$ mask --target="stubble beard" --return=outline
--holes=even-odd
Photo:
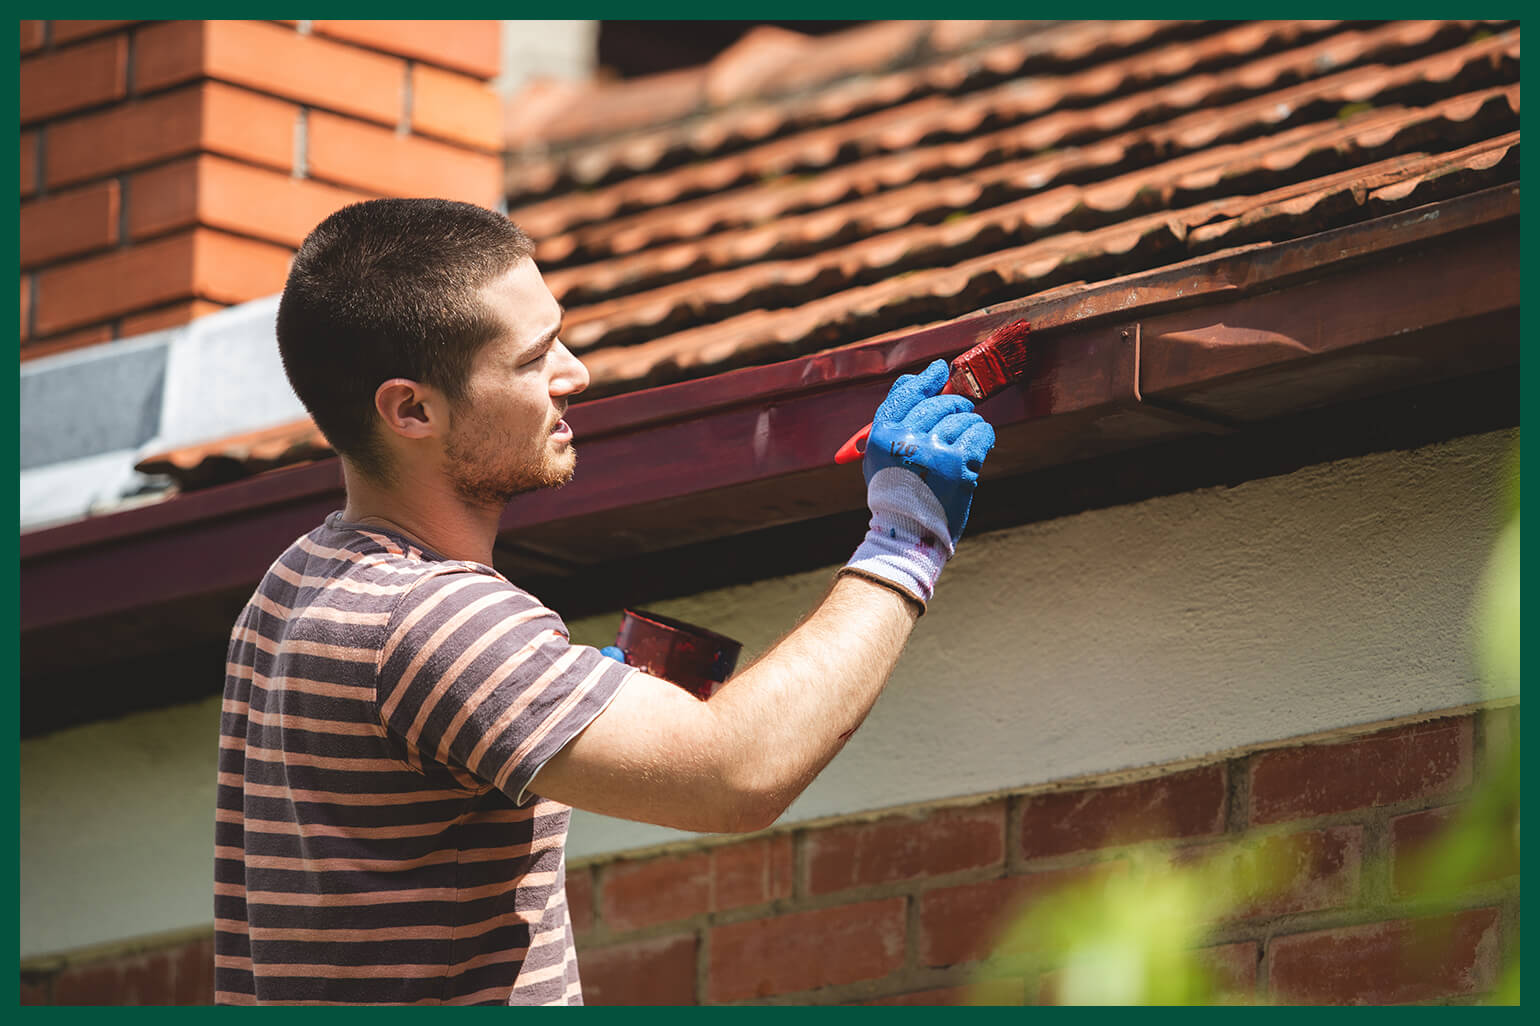
[[[575,447],[570,443],[560,453],[552,453],[547,445],[531,458],[517,463],[498,462],[499,450],[486,439],[470,445],[458,438],[452,438],[446,446],[450,482],[459,496],[467,503],[481,507],[500,510],[518,495],[547,488],[558,488],[569,482],[575,474],[577,456]]]

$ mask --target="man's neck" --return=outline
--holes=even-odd
[[[448,558],[492,565],[494,544],[501,512],[468,504],[438,481],[417,480],[408,472],[390,485],[383,485],[361,473],[344,459],[343,464],[347,500],[342,517],[348,522],[376,526],[392,530],[420,546]]]

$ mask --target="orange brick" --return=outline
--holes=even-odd
[[[58,46],[82,39],[112,31],[120,27],[136,24],[131,20],[54,20],[52,24],[52,37],[54,45]]]
[[[213,157],[199,160],[199,222],[204,225],[250,235],[297,248],[309,231],[333,212],[348,204],[371,198],[371,194],[348,190],[309,180],[304,180]]]
[[[1023,934],[1009,939],[1010,947],[1005,948],[1008,932],[1033,902],[1068,888],[1104,886],[1109,877],[1128,872],[1128,862],[1119,860],[1072,868],[1039,872],[926,891],[919,900],[918,951],[921,966],[939,966],[986,958],[998,953],[1019,954],[1041,944],[1041,939]]]
[[[120,190],[115,179],[29,201],[21,206],[19,224],[20,260],[22,267],[29,267],[111,246],[118,241]]]
[[[708,912],[710,908],[710,857],[705,851],[676,856],[662,856],[633,862],[621,861],[604,868],[599,881],[598,905],[603,923],[610,929],[620,931],[636,929],[660,923],[685,919]]]
[[[222,84],[206,83],[49,125],[44,173],[51,188],[203,150],[291,170],[297,107]]]
[[[115,337],[110,324],[99,324],[77,331],[45,339],[28,342],[22,346],[20,358],[24,361],[79,349],[109,341]]]
[[[756,839],[712,849],[710,853],[712,885],[712,909],[718,911],[748,906],[791,897],[793,890],[794,857],[791,835]]]
[[[1269,942],[1271,999],[1288,1004],[1379,1005],[1437,1001],[1491,989],[1498,974],[1499,911],[1495,909],[1470,909],[1444,916],[1376,923],[1276,937]]]
[[[28,275],[21,275],[20,280],[20,338],[24,340],[30,336],[29,324],[31,309],[31,286],[32,278]]]
[[[206,154],[141,172],[132,179],[130,191],[129,232],[137,240],[197,224],[252,236],[296,248],[312,228],[332,212],[350,203],[369,198],[369,194],[350,191]]]
[[[185,232],[178,235],[68,264],[39,273],[35,328],[39,336],[47,336],[140,309],[193,296],[194,232]]]
[[[133,166],[192,151],[198,148],[202,105],[200,90],[193,88],[144,101],[131,102],[104,112],[77,117],[49,126],[45,158],[45,178],[50,187],[89,179]]]
[[[694,934],[654,938],[594,949],[583,948],[579,956],[585,1004],[600,1006],[623,1006],[696,1005],[696,971],[698,940]]]
[[[1251,823],[1263,824],[1450,794],[1469,786],[1473,773],[1473,719],[1467,715],[1387,730],[1354,740],[1270,751],[1254,756],[1251,769]]]
[[[1242,848],[1223,844],[1190,846],[1173,853],[1172,862],[1178,866],[1204,865],[1211,876],[1207,877],[1209,892],[1221,910],[1218,914],[1223,920],[1271,918],[1286,914],[1349,906],[1359,898],[1364,844],[1362,826],[1343,825],[1316,830],[1254,838]]]
[[[203,76],[394,126],[403,118],[406,68],[404,61],[294,32],[281,26],[256,21],[212,20],[161,23],[143,30],[136,39],[135,88],[145,92]]]
[[[186,299],[200,298],[230,305],[281,292],[291,255],[285,248],[204,229],[195,229],[39,272],[36,333],[46,336],[82,325]]]
[[[495,78],[501,71],[501,24],[494,20],[381,20],[316,20],[311,24],[314,33],[473,74],[485,79]]]
[[[120,323],[119,337],[128,338],[186,324],[197,318],[227,308],[218,303],[197,299],[179,302],[122,318]]]
[[[1424,862],[1461,822],[1462,806],[1444,806],[1397,817],[1391,820],[1392,894],[1397,897],[1413,896],[1425,888],[1451,887],[1455,883],[1446,872],[1438,871]],[[1464,865],[1464,878],[1458,881],[1461,886],[1487,884],[1519,874],[1520,853],[1516,831],[1502,831],[1484,839],[1477,856]]]
[[[19,161],[20,196],[25,197],[34,194],[37,190],[38,179],[37,168],[38,142],[38,132],[34,130],[20,132]]]
[[[136,92],[143,93],[190,81],[204,76],[206,27],[211,23],[199,20],[175,20],[151,23],[135,34],[135,66],[133,72],[133,82]]]
[[[838,825],[809,832],[804,841],[807,894],[818,895],[852,887],[875,885],[1002,865],[1005,853],[1005,803],[1000,801],[976,807],[933,810],[919,816],[891,816],[874,822]]]
[[[218,83],[208,83],[203,88],[202,149],[212,152],[285,171],[293,170],[295,132],[299,109],[291,104]]]
[[[412,67],[412,108],[411,127],[413,131],[493,152],[500,152],[502,145],[502,104],[500,98],[482,80],[422,65]]]
[[[202,162],[213,158],[203,156],[185,158],[135,173],[129,180],[128,236],[137,241],[178,229],[192,227],[198,223],[198,168]]]
[[[391,196],[425,196],[461,200],[491,207],[497,204],[501,190],[501,158],[412,136],[399,136],[395,132],[321,112],[312,112],[308,119],[308,169],[311,177]]]
[[[126,95],[127,37],[121,34],[50,53],[39,54],[23,60],[20,67],[19,90],[21,123],[28,124],[65,113],[121,99]]]
[[[719,1002],[752,999],[880,978],[903,966],[905,957],[905,899],[901,897],[816,910],[716,927],[711,930],[708,999]]]
[[[1053,856],[1105,846],[1128,844],[1155,839],[1219,834],[1224,825],[1227,779],[1225,766],[1214,765],[1121,785],[1050,793],[1030,797],[1023,802],[1019,839],[1025,858]]]
[[[242,238],[219,232],[199,229],[194,254],[194,288],[198,297],[226,304],[236,304],[275,294],[282,290],[292,258],[289,248]]]
[[[46,23],[41,20],[20,20],[20,54],[25,55],[43,47],[46,37]]]

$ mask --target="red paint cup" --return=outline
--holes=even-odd
[[[646,611],[625,609],[615,643],[624,653],[626,663],[674,683],[702,699],[709,698],[733,672],[742,646],[736,640],[675,619]]]

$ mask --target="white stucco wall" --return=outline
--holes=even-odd
[[[1501,478],[1516,432],[1497,432],[1401,453],[1376,454],[1237,485],[1171,496],[964,539],[890,684],[865,725],[787,814],[788,822],[1169,762],[1302,734],[1459,706],[1487,698],[1470,667],[1467,612],[1497,531]],[[217,700],[28,740],[21,745],[21,957],[206,923],[211,918],[209,887]],[[831,568],[654,605],[655,609],[737,637],[745,643],[745,663],[787,630],[821,597]],[[568,853],[574,858],[686,839],[687,834],[581,813],[575,813]],[[618,613],[572,622],[574,639],[600,645],[612,642]]]

